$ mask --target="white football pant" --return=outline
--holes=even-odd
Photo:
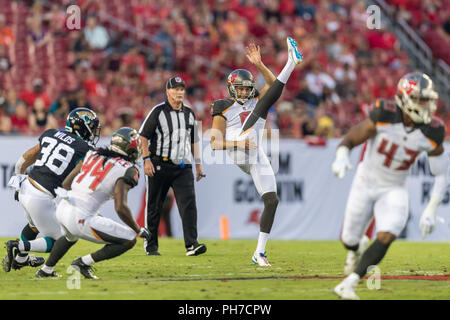
[[[30,225],[37,228],[42,237],[49,237],[55,239],[55,240],[62,236],[61,229],[55,215],[56,207],[55,201],[53,197],[50,193],[46,193],[39,190],[29,182],[28,178],[22,182],[19,193],[19,200],[25,211],[26,217]]]
[[[57,207],[56,216],[62,227],[62,231],[67,240],[73,242],[82,239],[96,243],[102,244],[109,243],[123,243],[123,242],[135,239],[136,233],[129,227],[118,223],[108,218],[95,214],[88,215],[80,209],[74,206],[67,200],[63,199]]]
[[[374,214],[375,222],[376,232],[388,232],[393,234],[397,237],[404,228],[407,222],[409,211],[409,198],[407,190],[405,186],[377,187],[367,183],[357,169],[351,188],[347,203],[341,239],[346,245],[351,246],[357,245],[361,239],[370,223]]]

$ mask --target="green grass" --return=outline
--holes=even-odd
[[[340,279],[300,279],[299,276],[343,276],[342,270],[346,252],[338,241],[321,242],[309,241],[269,241],[267,249],[272,268],[264,268],[253,265],[250,260],[257,240],[204,240],[209,249],[206,254],[195,257],[186,257],[182,240],[160,239],[160,256],[144,256],[142,240],[130,251],[119,257],[96,265],[96,274],[102,279],[98,280],[80,280],[81,289],[68,289],[67,282],[71,283],[72,274],[65,272],[74,258],[98,250],[102,246],[80,240],[57,265],[55,270],[64,277],[57,279],[33,279],[36,269],[26,268],[8,273],[0,272],[0,299],[154,299],[187,300],[191,299],[206,300],[239,300],[243,299],[266,300],[337,299],[332,292],[333,287],[339,283]],[[379,265],[382,275],[404,276],[409,275],[437,275],[450,274],[450,243],[417,243],[398,241],[392,245],[383,262]],[[356,292],[363,299],[450,299],[450,281],[406,280],[389,280],[381,279],[381,290],[369,290],[364,280],[359,286]],[[2,243],[7,239],[0,239]]]

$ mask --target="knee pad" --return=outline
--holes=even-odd
[[[31,228],[29,224],[27,224],[23,229],[21,235],[21,240],[24,242],[35,240],[38,234],[38,232],[36,232]]]

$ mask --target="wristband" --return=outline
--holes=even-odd
[[[150,155],[143,157],[143,161],[148,160],[146,159],[150,159]]]

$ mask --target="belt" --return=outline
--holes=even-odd
[[[153,156],[151,157],[152,161],[158,161],[167,163],[175,165],[170,159],[166,157],[157,156]]]
[[[151,158],[152,162],[155,161],[161,162],[167,164],[173,165],[175,166],[179,166],[182,168],[186,167],[189,168],[193,166],[190,164],[185,164],[183,161],[179,164],[174,163],[173,161],[166,157],[156,156],[152,156]]]
[[[28,179],[33,186],[40,191],[47,194],[51,195],[51,193],[42,187],[35,181],[32,178],[28,177]]]

